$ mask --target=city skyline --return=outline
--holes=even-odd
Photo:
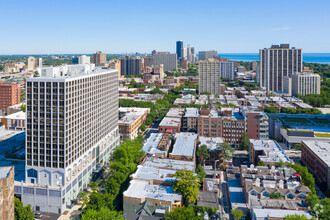
[[[85,1],[73,2],[55,1],[57,3],[37,1],[26,1],[2,2],[3,12],[0,17],[4,22],[2,28],[4,33],[0,37],[0,42],[6,42],[0,50],[0,54],[6,55],[17,54],[55,54],[90,53],[100,50],[108,54],[144,52],[149,52],[153,50],[175,52],[175,44],[176,40],[182,40],[185,46],[189,44],[195,46],[197,51],[214,49],[222,53],[256,53],[260,49],[272,44],[288,43],[298,48],[303,48],[305,53],[330,53],[330,47],[327,43],[330,32],[326,27],[330,17],[327,11],[330,2],[326,1],[308,5],[308,13],[304,13],[308,1],[248,1],[222,2],[212,1],[202,5],[198,1],[162,2],[145,1],[141,4],[133,1],[127,1],[124,9],[121,1],[99,1],[99,4],[85,4]],[[140,29],[148,21],[147,29]],[[34,24],[27,25],[28,21]],[[314,40],[317,34],[317,41]],[[180,22],[186,20],[190,22]]]

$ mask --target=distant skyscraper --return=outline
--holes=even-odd
[[[79,56],[78,59],[78,64],[90,64],[90,57],[85,55],[81,55],[83,56]]]
[[[102,51],[99,51],[94,54],[93,55],[93,63],[97,66],[101,66],[105,64],[106,62],[106,54],[101,52]]]
[[[164,71],[172,71],[177,69],[177,54],[172,54],[166,53],[168,54],[162,53],[158,53],[154,55],[154,63],[155,67],[157,65],[163,64],[164,66]]]
[[[182,55],[183,41],[177,41],[176,44],[176,51],[178,59],[182,59],[183,58]]]
[[[28,60],[28,65],[27,69],[29,70],[33,70],[37,68],[42,68],[42,58],[29,57]]]
[[[153,57],[156,53],[157,55],[157,51],[155,50],[152,51],[152,55]]]
[[[220,77],[223,78],[227,78],[233,80],[234,78],[234,72],[235,68],[234,66],[234,62],[220,62]]]
[[[153,56],[146,56],[144,59],[144,67],[149,67],[153,66],[153,62],[154,58]]]
[[[120,59],[121,63],[121,76],[126,75],[140,75],[143,67],[142,68],[142,63],[140,57],[131,57],[127,56],[125,57]]]
[[[26,85],[27,95],[26,104],[27,122],[26,129],[25,182],[15,185],[15,194],[18,194],[25,205],[31,204],[33,210],[61,214],[69,207],[73,205],[80,192],[86,189],[92,178],[105,164],[109,162],[111,150],[119,144],[118,117],[118,75],[117,70],[96,68],[94,64],[72,65],[40,69],[40,77],[28,78]]]
[[[217,51],[213,50],[209,51],[199,51],[199,59],[200,61],[207,60],[210,58],[214,58],[217,57]]]
[[[284,87],[283,82],[284,77],[288,76],[290,77],[293,73],[302,71],[302,49],[290,48],[289,44],[283,44],[279,45],[273,45],[269,48],[260,49],[259,54],[259,68],[257,80],[258,80],[260,87],[264,88],[268,91],[283,91]]]

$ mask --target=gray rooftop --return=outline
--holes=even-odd
[[[172,155],[176,155],[189,156],[194,157],[194,154],[196,145],[196,141],[198,137],[198,135],[193,133],[177,133],[175,136],[176,141],[173,147]]]
[[[330,164],[330,141],[309,141],[303,140],[302,142],[312,151],[325,163],[326,163],[329,168]]]
[[[194,169],[195,165],[193,161],[186,161],[170,159],[165,158],[147,157],[143,164],[143,166],[154,167],[163,168],[161,169],[178,170],[187,169],[193,171],[194,171]]]
[[[11,170],[12,169],[14,168],[10,166],[7,167],[0,167],[0,180],[4,178],[7,178],[8,177]]]

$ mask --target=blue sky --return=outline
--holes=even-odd
[[[175,40],[183,40],[185,45],[189,44],[199,50],[215,49],[222,53],[257,53],[260,48],[268,47],[272,44],[289,43],[293,46],[303,48],[304,52],[330,52],[330,0],[309,1],[303,0],[197,0],[134,0],[26,0],[0,0],[1,9],[0,18],[0,54],[28,54],[51,53],[91,53],[97,50],[101,50],[107,53],[116,53],[149,52],[153,50],[175,52]]]

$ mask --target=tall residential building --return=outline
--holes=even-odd
[[[153,56],[146,56],[144,59],[144,68],[148,67],[152,67],[153,66],[153,62],[154,58]]]
[[[14,209],[15,205],[14,204],[14,178],[15,174],[14,171],[14,167],[10,166],[12,167],[0,167],[0,219],[5,220],[13,220],[15,216]]]
[[[79,193],[87,187],[93,177],[99,173],[104,165],[109,162],[111,150],[119,144],[118,117],[118,70],[95,68],[95,64],[86,64],[84,65],[69,65],[57,67],[39,69],[40,77],[28,78],[26,85],[27,94],[26,105],[27,118],[26,133],[26,151],[25,182],[15,184],[15,193],[20,195],[24,205],[31,204],[33,210],[61,214],[68,208],[72,206]]]
[[[7,108],[10,106],[12,106],[20,103],[21,101],[21,84],[13,83],[0,82],[0,115],[7,112]]]
[[[311,73],[309,72],[304,72],[300,73],[296,73],[292,75],[292,95],[297,96],[298,94],[301,95],[316,94],[320,94],[320,83],[321,85],[320,75]]]
[[[163,53],[158,53],[154,55],[154,65],[158,65],[163,64],[164,66],[164,71],[172,71],[177,69],[177,54]]]
[[[106,54],[101,52],[102,51],[98,51],[94,54],[93,55],[93,63],[97,66],[101,66],[105,64],[106,62]]]
[[[302,49],[290,48],[289,44],[282,44],[280,45],[273,45],[269,48],[260,49],[259,54],[259,63],[258,80],[260,87],[264,88],[268,91],[284,91],[283,81],[284,77],[288,76],[290,77],[293,73],[302,71]]]
[[[111,60],[109,64],[109,68],[113,69],[117,69],[118,71],[118,79],[122,78],[121,77],[121,61],[118,59],[115,59]]]
[[[125,57],[120,59],[121,64],[121,68],[120,68],[122,77],[124,75],[140,75],[142,70],[142,65],[141,58],[139,57],[131,57],[127,56]]]
[[[205,61],[209,59],[210,58],[214,58],[218,56],[217,53],[217,51],[213,50],[209,51],[199,51],[199,60],[201,61]]]
[[[212,94],[220,94],[220,83],[221,85],[220,79],[221,75],[220,74],[220,62],[218,61],[214,61],[208,60],[210,61],[199,61],[199,91],[200,95],[203,92],[208,92]]]
[[[234,62],[220,62],[220,76],[221,78],[225,78],[233,80],[235,77],[234,73],[235,71]]]
[[[182,56],[183,42],[184,41],[177,41],[176,44],[176,51],[177,57],[178,59],[182,59],[183,57]]]
[[[28,57],[28,62],[27,69],[29,70],[33,70],[37,68],[42,68],[42,58],[37,58],[30,56],[32,57]]]
[[[85,55],[81,55],[83,56],[79,56],[78,59],[78,64],[90,64],[90,57]]]

